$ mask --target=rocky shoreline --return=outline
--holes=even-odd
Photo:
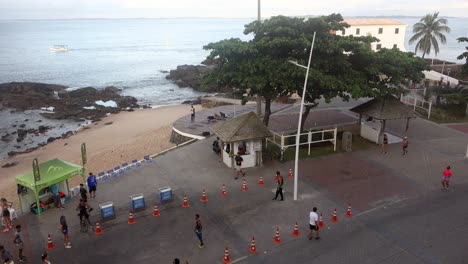
[[[60,138],[66,138],[92,123],[100,121],[105,116],[123,111],[130,111],[140,107],[134,97],[120,95],[120,90],[114,87],[107,87],[103,89],[88,87],[68,91],[66,86],[39,83],[17,82],[0,84],[0,115],[3,121],[0,127],[0,158],[3,159],[23,153],[28,153],[53,141]]]

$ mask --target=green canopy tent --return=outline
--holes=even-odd
[[[84,182],[84,174],[83,167],[78,165],[74,164],[58,159],[53,159],[39,164],[40,177],[40,181],[35,182],[33,171],[16,177],[16,182],[17,184],[31,190],[34,196],[28,195],[28,192],[19,192],[19,198],[22,211],[25,212],[29,210],[30,204],[35,201],[38,207],[40,206],[39,197],[41,191],[53,185],[65,182],[66,188],[63,188],[66,194],[68,194],[68,185],[67,180],[81,174]]]

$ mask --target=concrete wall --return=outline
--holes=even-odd
[[[381,48],[392,49],[396,43],[398,49],[402,51],[406,51],[404,47],[405,39],[406,25],[352,25],[346,29],[344,35],[347,36],[367,36],[369,35],[377,38],[381,41],[372,43],[371,46],[374,51],[378,50],[376,45],[381,44]],[[343,31],[336,31],[336,35],[343,35]],[[379,28],[383,28],[383,32],[379,35]],[[398,34],[394,33],[396,28],[400,29],[399,30]],[[359,34],[356,34],[359,28]]]

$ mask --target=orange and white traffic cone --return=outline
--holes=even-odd
[[[53,245],[52,239],[50,234],[48,234],[47,247],[48,250],[51,250],[55,248],[54,243]]]
[[[222,186],[222,190],[221,195],[222,197],[226,197],[227,195],[227,193],[226,188],[224,183]]]
[[[258,185],[263,186],[264,185],[264,181],[262,176],[261,175],[258,183]]]
[[[279,232],[279,228],[277,228],[274,239],[273,241],[277,244],[281,243]]]
[[[100,222],[96,222],[95,230],[95,234],[98,235],[102,235],[103,233],[103,232],[99,223]]]
[[[184,195],[183,203],[182,207],[184,208],[188,208],[189,206],[188,200],[186,195]]]
[[[323,222],[323,217],[322,212],[319,217],[319,221],[318,224],[319,228],[323,228],[325,226]]]
[[[128,224],[135,224],[136,222],[134,218],[132,210],[131,212],[130,210],[129,215]]]
[[[293,236],[296,237],[300,236],[299,235],[299,233],[297,221],[294,226]]]
[[[205,189],[203,189],[202,196],[200,200],[202,203],[206,203],[208,201],[206,195]]]
[[[160,215],[157,204],[154,206],[154,210],[153,215],[155,217],[161,216]]]
[[[352,217],[351,206],[351,204],[349,204],[347,209],[346,216],[347,217],[349,218]]]
[[[288,178],[293,178],[293,174],[292,169],[291,167],[288,172]]]
[[[257,252],[256,251],[255,239],[253,236],[250,247],[249,248],[249,252],[253,254]]]
[[[337,209],[335,208],[333,213],[331,221],[334,222],[338,222],[337,213]]]
[[[246,183],[246,180],[244,179],[243,178],[242,191],[245,192],[248,190]]]
[[[224,255],[223,260],[224,263],[226,264],[231,262],[231,259],[229,255],[228,247],[226,246]]]

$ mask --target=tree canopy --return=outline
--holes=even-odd
[[[458,60],[462,60],[465,59],[465,63],[462,68],[463,72],[466,74],[468,74],[468,46],[466,46],[465,49],[466,51],[461,54],[457,57]],[[459,43],[464,42],[466,42],[468,45],[468,37],[459,37],[461,38],[457,38],[457,39]]]
[[[244,34],[253,34],[253,39],[249,41],[242,41],[238,39],[230,39],[208,44],[204,48],[211,51],[207,59],[218,61],[218,67],[206,77],[205,81],[224,86],[236,87],[243,91],[248,91],[250,95],[259,94],[265,99],[265,108],[264,123],[268,125],[271,101],[278,96],[295,93],[302,94],[306,70],[288,62],[294,60],[303,65],[307,65],[313,33],[316,32],[316,37],[307,86],[305,101],[308,102],[303,118],[306,119],[310,109],[318,104],[318,99],[323,98],[327,101],[337,96],[347,99],[353,98],[379,96],[389,91],[385,88],[395,87],[408,78],[417,81],[422,77],[421,70],[425,69],[424,61],[410,53],[406,53],[396,50],[382,50],[378,52],[373,52],[370,47],[371,42],[377,41],[375,37],[365,36],[356,37],[350,36],[337,36],[335,32],[349,27],[338,13],[330,15],[306,19],[281,16],[273,17],[267,20],[253,22],[245,26]]]
[[[415,48],[415,52],[420,51],[423,53],[421,58],[424,58],[426,54],[430,54],[433,48],[436,56],[439,52],[439,40],[442,44],[446,44],[446,36],[442,33],[450,33],[451,29],[447,26],[448,22],[445,18],[438,18],[439,13],[435,12],[434,14],[428,14],[422,18],[419,22],[413,25],[413,33],[416,33],[410,38],[409,43],[411,44],[417,41]]]

